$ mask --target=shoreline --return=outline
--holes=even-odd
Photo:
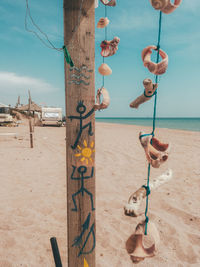
[[[119,125],[129,125],[145,127],[151,127],[153,126],[153,122],[152,125],[138,124],[125,122],[120,123],[119,121],[109,121],[111,120],[124,120],[128,119],[139,120],[147,120],[149,121],[153,119],[149,118],[105,118],[107,119],[102,118],[95,118],[95,122],[98,123],[112,124]],[[158,127],[156,124],[156,128],[163,129],[172,130],[176,130],[194,132],[200,132],[200,129],[186,129],[170,127],[168,129],[168,126],[164,127],[165,126],[161,127],[160,124]],[[195,118],[198,119],[199,119],[200,122],[200,118]],[[107,121],[105,120],[109,120]]]

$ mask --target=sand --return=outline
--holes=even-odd
[[[49,240],[52,236],[56,235],[64,267],[67,266],[66,209],[65,141],[65,129],[53,127],[35,127],[34,140],[34,149],[29,149],[28,125],[23,125],[13,128],[0,127],[0,179],[1,183],[0,198],[0,267],[16,267],[20,266],[35,267],[54,267],[54,263]],[[126,241],[134,232],[136,226],[144,217],[142,216],[135,218],[125,216],[123,207],[131,194],[147,181],[147,164],[143,149],[140,144],[138,138],[139,131],[151,132],[150,128],[139,126],[96,123],[96,233],[97,237],[96,256],[97,267],[129,267],[134,266],[126,249]],[[137,265],[151,267],[166,266],[200,266],[200,163],[200,133],[186,131],[163,129],[157,129],[156,134],[162,141],[171,143],[171,151],[168,161],[158,169],[150,169],[152,178],[160,175],[170,167],[173,171],[173,179],[152,192],[149,198],[149,217],[157,226],[161,239],[157,256],[145,260]],[[17,137],[1,135],[1,133],[17,133]]]

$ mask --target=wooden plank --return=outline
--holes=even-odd
[[[94,31],[95,33],[95,17],[94,0],[89,0],[85,1],[79,0],[64,0],[64,43],[68,50],[75,65],[76,69],[70,70],[70,66],[65,63],[65,79],[66,101],[66,156],[67,178],[67,214],[68,244],[68,267],[86,266],[86,262],[89,267],[95,267],[95,248],[96,244],[95,223],[95,129],[95,115],[93,110],[95,95],[94,66],[95,46]],[[81,5],[83,10],[80,11]]]

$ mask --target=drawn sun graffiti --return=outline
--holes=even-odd
[[[95,151],[94,146],[94,142],[92,141],[89,147],[86,140],[85,139],[83,143],[84,147],[85,148],[83,148],[78,145],[77,148],[78,148],[80,152],[76,154],[75,153],[75,157],[80,157],[80,161],[82,162],[86,162],[87,166],[90,160],[91,164],[93,162],[92,157],[92,155]]]

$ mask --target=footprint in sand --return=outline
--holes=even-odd
[[[199,231],[200,229],[200,217],[199,217],[192,215],[191,214],[177,208],[173,207],[164,201],[162,201],[162,209],[167,212],[168,212],[175,217],[179,219],[180,218],[182,222],[183,222],[189,227]]]
[[[0,267],[13,267],[13,265],[11,263],[6,260],[0,260]]]
[[[4,236],[4,240],[3,238],[0,242],[0,247],[4,247],[2,248],[7,249],[14,247],[12,246],[15,246],[16,242],[14,238],[12,237],[7,236],[9,237],[5,237],[5,234]]]
[[[196,245],[200,247],[200,235],[192,234],[188,234],[188,238],[191,243],[191,244]]]
[[[172,250],[176,253],[177,258],[184,262],[191,264],[193,264],[197,263],[198,257],[198,253],[195,253],[192,242],[187,242],[187,238],[185,232],[177,232],[176,228],[168,223],[166,222],[165,222],[162,228],[162,241],[165,245],[167,247]]]

